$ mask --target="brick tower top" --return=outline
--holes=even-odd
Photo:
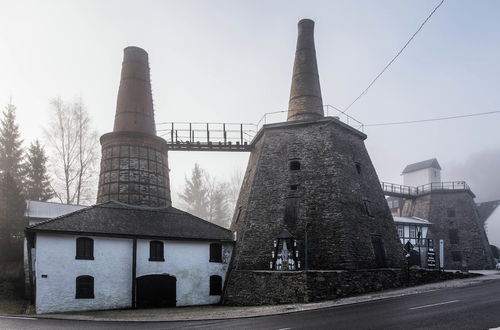
[[[307,19],[301,19],[298,24],[298,35],[292,79],[288,111],[288,121],[303,120],[314,120],[324,117],[323,107],[316,56],[314,38],[314,21]]]
[[[146,51],[138,47],[131,46],[124,49],[124,59],[122,65],[121,77],[117,100],[116,112],[114,126],[114,132],[122,131],[146,133],[147,134],[156,135],[150,78],[150,70],[148,60],[148,55]]]

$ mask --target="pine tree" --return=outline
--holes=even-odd
[[[21,167],[23,151],[22,148],[22,140],[19,131],[19,127],[16,123],[16,117],[15,113],[16,107],[10,103],[5,108],[3,114],[3,118],[0,122],[0,172],[5,173],[10,173],[19,186],[21,183]]]
[[[53,197],[53,192],[50,185],[50,179],[47,172],[46,163],[48,159],[45,153],[44,147],[40,145],[38,139],[30,145],[23,168],[24,180],[24,189],[26,198],[30,200],[47,201]]]
[[[192,171],[191,178],[185,178],[185,185],[184,192],[178,196],[185,202],[186,206],[186,211],[206,220],[209,214],[209,209],[208,190],[204,178],[205,174],[198,164],[196,163]]]
[[[229,198],[229,184],[225,182],[218,182],[214,179],[210,185],[209,196],[209,221],[223,227],[229,227],[230,223]]]
[[[19,186],[13,177],[9,172],[5,172],[0,175],[0,260],[14,261],[15,260],[22,260],[23,248],[24,228],[27,224],[24,218],[24,213],[26,205],[24,197]]]

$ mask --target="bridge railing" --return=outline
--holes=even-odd
[[[193,144],[234,145],[249,145],[257,132],[255,124],[237,123],[217,123],[187,122],[165,122],[157,124],[157,129],[158,135],[166,140],[168,144]]]
[[[381,183],[382,190],[388,195],[407,197],[417,196],[434,191],[461,190],[470,190],[469,185],[464,181],[454,181],[450,182],[438,182],[430,183],[416,187],[404,185],[382,182]]]

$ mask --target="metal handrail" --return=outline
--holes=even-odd
[[[430,183],[415,187],[406,185],[396,184],[385,182],[380,182],[383,191],[389,193],[405,195],[410,196],[416,196],[424,194],[430,192],[434,191],[457,190],[471,190],[469,185],[464,181],[453,181],[449,182],[436,182]]]

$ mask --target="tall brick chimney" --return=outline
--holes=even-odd
[[[111,200],[115,200],[129,204],[156,207],[171,206],[167,148],[166,141],[156,135],[148,59],[147,51],[137,47],[126,47],[124,51],[124,57],[118,94],[116,112],[113,132],[105,134],[100,139],[102,148],[101,167],[98,189],[97,203],[101,203]]]
[[[314,40],[314,21],[307,19],[301,19],[298,24],[298,35],[292,79],[288,111],[288,121],[303,120],[313,120],[322,118],[324,115],[316,56]]]

